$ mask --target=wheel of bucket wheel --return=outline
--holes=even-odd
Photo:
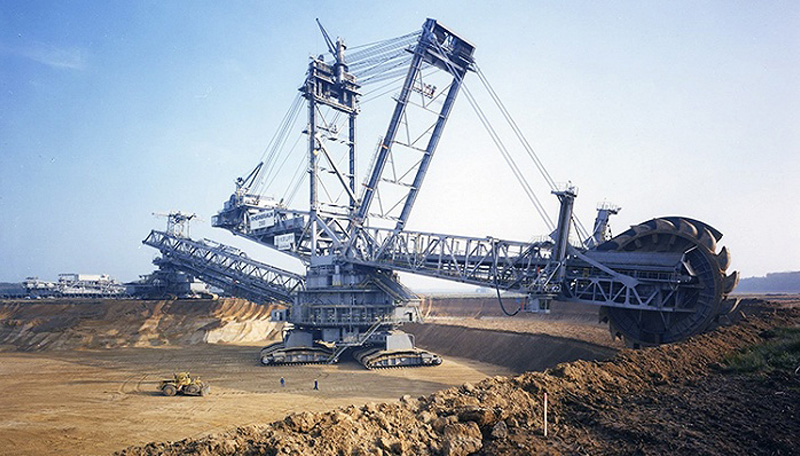
[[[177,392],[177,388],[173,385],[172,384],[168,384],[163,386],[161,390],[163,395],[168,396],[175,396]]]
[[[189,384],[184,388],[184,392],[188,395],[198,395],[200,392],[200,388],[198,385],[194,384]]]
[[[695,289],[683,303],[683,307],[691,312],[665,312],[607,307],[601,308],[601,316],[607,317],[613,334],[623,337],[629,346],[645,346],[682,340],[707,329],[716,318],[728,310],[722,301],[736,284],[738,277],[737,272],[726,277],[725,271],[730,263],[730,255],[725,247],[716,253],[716,242],[723,236],[720,232],[702,222],[691,219],[678,217],[667,217],[654,219],[635,226],[599,246],[597,250],[607,250],[653,252],[682,252],[688,266],[685,271],[692,275]]]

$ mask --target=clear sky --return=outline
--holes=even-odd
[[[193,225],[192,234],[244,247],[253,257],[272,258],[266,249],[210,227],[210,219],[232,192],[234,179],[254,167],[302,82],[309,55],[326,51],[314,19],[319,17],[333,36],[342,36],[352,45],[394,37],[419,29],[427,16],[436,18],[475,44],[477,61],[556,181],[570,180],[581,188],[575,211],[585,225],[592,225],[596,203],[606,199],[624,207],[611,224],[615,233],[656,216],[685,215],[705,221],[723,232],[735,266],[745,277],[800,268],[800,2],[685,1],[576,2],[352,1],[231,2],[205,1],[4,1],[0,10],[0,281],[19,281],[30,275],[53,280],[59,272],[107,273],[126,282],[152,270],[153,249],[140,245],[149,230],[165,224],[150,213],[180,210],[199,213],[207,221]],[[463,98],[459,100],[410,220],[409,229],[525,240],[547,232]],[[389,112],[369,112],[365,105],[359,130],[365,164],[384,128]],[[529,175],[555,219],[556,202],[531,167]],[[477,78],[467,78],[467,86],[479,90]]]

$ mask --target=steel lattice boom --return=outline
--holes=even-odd
[[[248,258],[236,249],[220,244],[196,241],[159,231],[153,230],[142,243],[160,250],[162,257],[159,262],[167,262],[180,269],[191,272],[197,277],[206,282],[258,303],[273,301],[291,303],[294,295],[305,288],[303,276]]]

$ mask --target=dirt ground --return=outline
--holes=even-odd
[[[264,367],[256,363],[259,347],[214,345],[210,344],[176,348],[117,348],[110,350],[76,350],[53,352],[0,354],[0,428],[0,455],[77,455],[108,454],[126,446],[157,440],[175,440],[198,437],[242,425],[275,421],[292,412],[321,411],[352,404],[393,401],[407,394],[414,396],[425,395],[462,382],[475,382],[488,376],[509,374],[508,370],[496,366],[449,357],[438,368],[398,369],[368,371],[352,361],[333,366],[319,365],[284,367]],[[189,370],[211,384],[211,395],[204,397],[165,397],[156,392],[158,380],[176,370]],[[320,391],[312,391],[313,380],[318,378]],[[286,379],[286,387],[280,387],[280,376]]]
[[[243,424],[271,422],[297,411],[322,411],[346,405],[396,401],[403,395],[419,396],[465,382],[476,382],[488,376],[511,374],[513,369],[457,356],[446,356],[442,366],[431,368],[368,371],[350,359],[333,366],[321,365],[265,367],[257,363],[258,350],[280,335],[280,326],[269,321],[270,308],[235,299],[180,301],[119,301],[85,300],[21,301],[0,303],[0,392],[0,454],[29,455],[53,454],[74,455],[107,454],[124,447],[159,440],[179,440],[224,431]],[[159,379],[185,369],[213,385],[211,395],[201,398],[160,396],[156,390]],[[311,390],[315,378],[319,381],[320,391]],[[286,379],[286,387],[280,387],[280,376]]]
[[[596,345],[598,347],[606,347],[613,350],[624,348],[624,343],[619,339],[612,339],[609,332],[608,323],[598,323],[595,309],[588,320],[578,320],[567,318],[562,318],[558,315],[551,316],[523,315],[516,317],[483,317],[479,319],[469,318],[427,318],[425,322],[451,326],[460,326],[477,329],[527,334],[535,334],[561,338],[568,338]]]
[[[337,455],[397,454],[462,456],[473,455],[665,455],[800,455],[800,376],[795,369],[748,374],[724,369],[727,355],[772,341],[771,328],[800,328],[800,303],[760,303],[742,310],[746,318],[684,342],[640,350],[622,349],[612,360],[563,363],[544,372],[530,372],[514,377],[496,377],[440,391],[419,399],[407,398],[395,403],[341,408],[322,413],[299,413],[270,424],[243,426],[229,432],[173,443],[156,442],[121,451],[119,455],[236,455],[240,454]],[[549,396],[548,435],[543,435],[543,405],[545,393]]]
[[[577,333],[574,338],[558,335],[559,328],[567,334],[576,332],[578,326],[573,323],[557,325],[543,333],[535,331],[542,323],[533,321],[531,325],[514,325],[516,320],[507,318],[487,322],[483,320],[466,320],[419,324],[408,324],[403,328],[416,336],[417,345],[435,352],[445,357],[456,356],[466,356],[473,360],[503,366],[516,373],[549,368],[559,363],[580,360],[605,360],[611,358],[620,348],[611,339],[606,328],[606,340],[603,345],[580,339]],[[591,339],[592,327],[586,326],[587,339]],[[515,327],[515,331],[504,329],[507,327]]]
[[[55,454],[74,455],[107,454],[131,446],[124,454],[324,454],[534,454],[798,454],[800,378],[755,379],[719,373],[710,367],[729,351],[759,341],[759,332],[776,323],[800,324],[797,299],[771,298],[769,302],[751,298],[742,308],[751,315],[776,314],[775,321],[762,317],[681,344],[639,351],[626,350],[597,323],[595,314],[569,307],[565,313],[509,319],[490,314],[487,304],[469,300],[462,310],[452,301],[429,318],[433,325],[407,325],[421,346],[445,355],[440,367],[369,371],[348,359],[338,364],[265,368],[257,363],[257,353],[281,328],[268,321],[269,308],[237,300],[143,302],[139,301],[0,303],[0,454],[25,455]],[[159,378],[187,369],[213,385],[209,397],[163,397],[156,390]],[[551,392],[551,438],[541,439],[541,391]],[[505,377],[516,373],[549,368],[548,372]],[[480,307],[479,319],[469,318]],[[311,390],[316,378],[321,390]]]

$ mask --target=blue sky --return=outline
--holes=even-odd
[[[31,274],[53,280],[59,272],[107,273],[126,281],[150,271],[154,251],[140,243],[150,230],[165,224],[150,213],[177,209],[199,213],[207,222],[194,224],[192,234],[238,245],[256,257],[271,259],[274,254],[209,226],[209,220],[233,189],[233,180],[254,167],[303,80],[308,56],[326,51],[314,19],[319,17],[331,33],[356,45],[417,31],[427,16],[436,18],[476,44],[476,59],[556,181],[570,180],[581,188],[576,210],[585,225],[591,225],[595,205],[606,198],[624,207],[612,224],[615,232],[660,215],[684,215],[703,220],[722,231],[737,268],[746,276],[800,268],[800,177],[800,5],[796,2],[475,2],[232,2],[145,1],[135,2],[63,2],[5,1],[0,8],[0,243],[0,281],[18,281]],[[457,104],[409,224],[410,229],[524,240],[547,232],[463,98]],[[369,111],[365,105],[359,130],[365,164],[389,114]],[[555,200],[539,182],[539,194],[555,218]],[[477,78],[466,83],[478,92]]]

